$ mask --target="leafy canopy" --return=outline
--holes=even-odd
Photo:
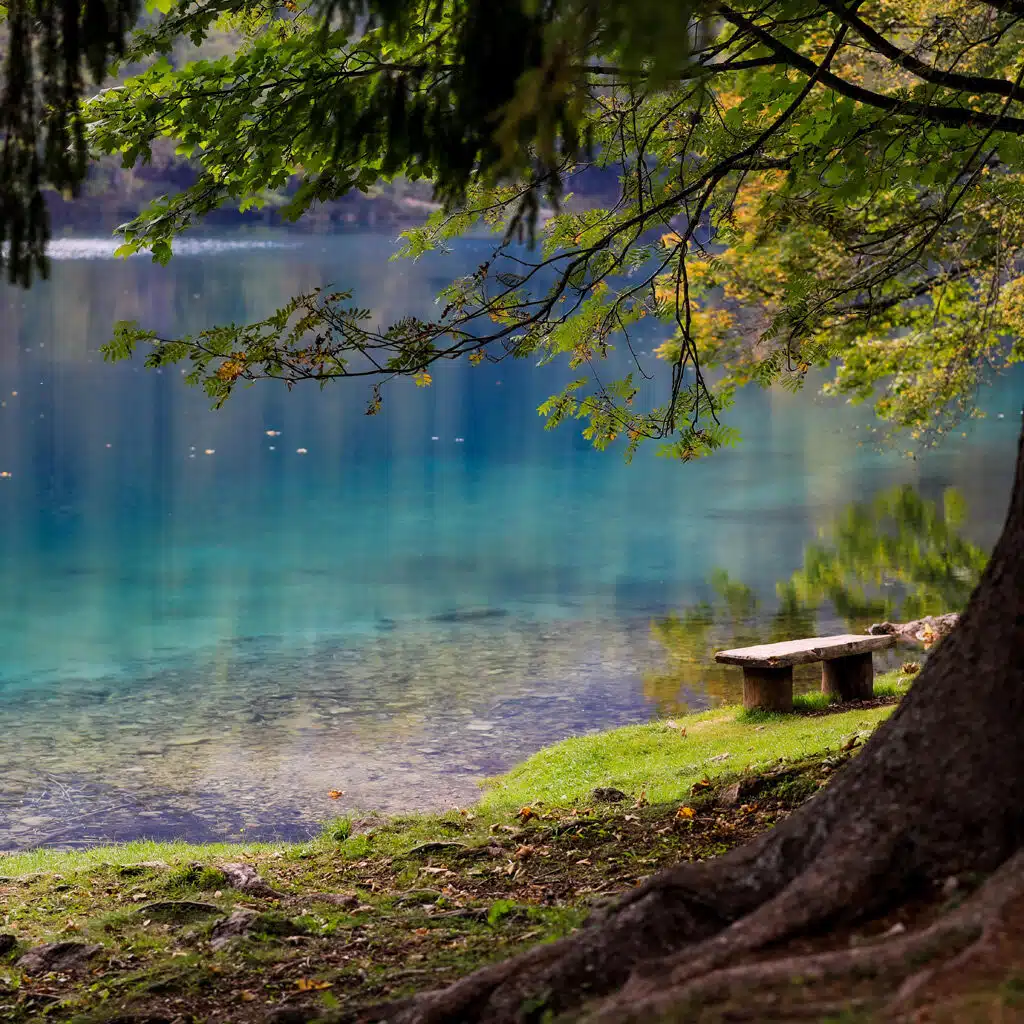
[[[399,175],[433,180],[444,208],[407,237],[406,252],[414,257],[481,226],[496,232],[493,253],[474,273],[450,284],[437,317],[380,324],[346,294],[310,293],[260,324],[211,328],[191,338],[162,338],[135,324],[120,324],[107,354],[120,359],[145,342],[151,366],[184,360],[217,404],[242,381],[368,378],[370,414],[380,408],[383,384],[399,375],[429,382],[428,366],[441,359],[564,359],[582,374],[541,408],[550,426],[575,417],[598,448],[622,438],[629,455],[644,438],[661,439],[665,453],[693,459],[733,439],[721,418],[737,387],[751,381],[800,387],[813,366],[834,368],[829,389],[859,400],[873,396],[879,413],[927,441],[972,409],[981,379],[1023,357],[1024,280],[1019,271],[1024,237],[1024,5],[1018,0],[799,0],[672,5],[652,0],[389,0],[324,8],[235,0],[188,0],[130,38],[128,58],[159,55],[183,32],[198,38],[226,18],[245,38],[233,56],[174,68],[163,60],[85,107],[92,146],[135,163],[163,135],[200,160],[203,171],[193,188],[161,200],[125,227],[125,252],[146,249],[166,261],[175,236],[229,197],[253,204],[293,183],[288,214],[299,218],[312,204]],[[614,347],[630,350],[639,332],[658,337],[670,385],[660,406],[642,408],[636,381],[654,370],[636,355],[634,374],[608,381],[600,363]],[[598,209],[565,200],[564,191],[596,168],[618,176],[617,195]],[[525,229],[537,242],[527,256],[514,242]]]

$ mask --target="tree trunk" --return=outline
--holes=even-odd
[[[777,970],[790,976],[862,966],[867,954],[854,950],[773,965],[761,952],[755,964],[737,968],[737,958],[837,921],[858,919],[903,902],[913,892],[964,872],[997,872],[989,883],[942,927],[902,939],[901,956],[909,965],[940,940],[971,947],[1007,900],[1024,898],[1024,437],[1022,433],[1008,517],[987,568],[957,626],[937,647],[904,700],[837,780],[772,831],[712,862],[683,865],[655,876],[570,937],[477,972],[449,988],[381,1009],[380,1018],[415,1024],[455,1021],[521,1022],[586,1008],[598,1019],[648,1021],[677,1016],[682,1005],[717,986],[741,986]],[[908,981],[902,998],[916,989]]]

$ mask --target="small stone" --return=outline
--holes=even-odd
[[[598,787],[593,790],[591,796],[593,800],[600,802],[615,803],[627,799],[627,794],[615,788],[609,787]]]
[[[906,926],[901,922],[897,922],[885,932],[885,936],[896,936],[906,932]]]
[[[949,876],[944,881],[942,885],[942,891],[944,896],[949,897],[955,893],[959,887],[959,879],[955,876]]]
[[[736,782],[724,788],[720,793],[718,797],[718,802],[721,806],[730,807],[737,805],[741,797],[741,782]]]
[[[251,894],[267,896],[276,896],[280,895],[263,881],[256,870],[250,865],[242,863],[228,863],[219,866],[219,870],[223,872],[232,887]]]
[[[96,944],[92,945],[74,941],[61,941],[37,946],[26,952],[17,962],[17,966],[26,974],[35,975],[58,971],[68,972],[80,967],[102,950],[103,946]]]
[[[239,909],[216,923],[212,931],[210,944],[212,949],[219,950],[233,940],[244,936],[252,930],[259,916],[255,910]]]
[[[494,725],[493,723],[481,720],[473,720],[466,724],[466,729],[472,731],[489,731],[493,729]]]
[[[289,898],[289,904],[304,904],[308,902],[320,902],[346,908],[355,908],[360,902],[357,896],[353,894],[339,893],[313,892],[300,897]]]
[[[5,933],[0,933],[0,956],[4,956],[16,947],[17,943],[17,938],[13,934]]]

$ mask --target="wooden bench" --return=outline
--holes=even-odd
[[[841,635],[781,642],[717,652],[715,656],[717,663],[742,666],[744,678],[744,707],[790,712],[793,702],[793,665],[822,661],[821,691],[844,701],[870,699],[873,694],[873,651],[891,646],[896,641],[892,635]]]

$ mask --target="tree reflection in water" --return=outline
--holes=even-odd
[[[713,662],[715,650],[813,636],[826,626],[834,633],[837,618],[848,632],[863,632],[870,623],[885,620],[904,621],[961,609],[975,586],[989,555],[961,535],[966,516],[965,498],[955,489],[947,489],[940,503],[924,499],[909,484],[884,492],[869,502],[851,504],[804,552],[803,568],[777,584],[775,610],[768,610],[754,590],[719,569],[709,580],[714,597],[653,622],[651,629],[665,651],[666,666],[644,676],[644,691],[664,715],[678,713],[694,701],[732,702],[742,693],[742,670]],[[796,689],[816,689],[820,670],[814,665],[795,670]]]

